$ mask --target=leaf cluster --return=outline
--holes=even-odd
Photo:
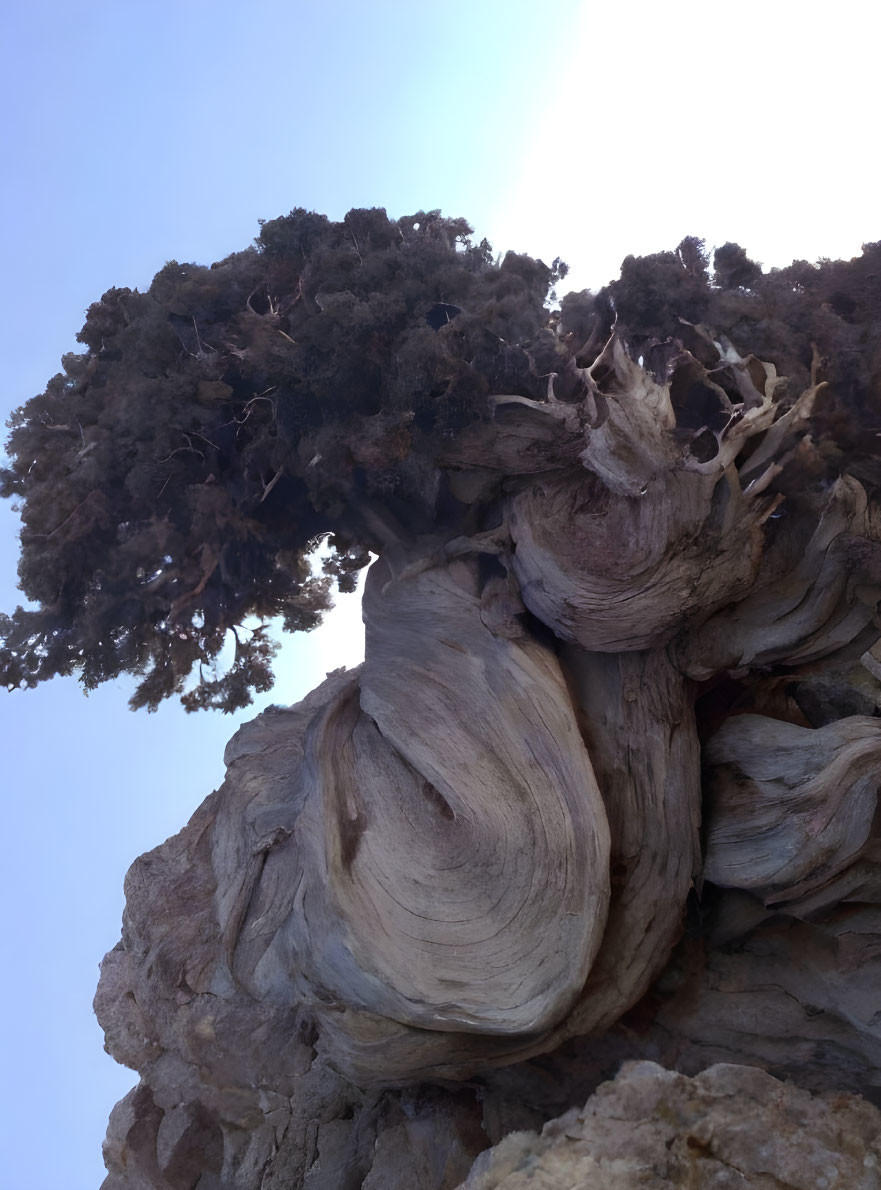
[[[140,679],[131,705],[155,709],[169,694],[181,694],[185,706],[235,710],[272,684],[270,620],[280,618],[289,632],[312,629],[331,605],[331,584],[350,591],[374,541],[362,512],[378,499],[420,528],[432,525],[439,487],[432,443],[487,415],[486,394],[508,379],[530,393],[538,383],[518,342],[536,335],[546,321],[545,296],[558,270],[513,253],[494,263],[488,243],[473,244],[468,224],[430,211],[392,221],[383,210],[352,210],[340,223],[300,209],[263,224],[255,245],[210,267],[172,261],[158,272],[147,292],[114,287],[90,307],[78,338],[86,350],[63,357],[63,371],[13,415],[0,494],[16,499],[22,520],[19,586],[36,607],[0,617],[0,676],[7,687],[33,686],[56,675],[77,673],[87,689],[127,671]],[[330,553],[323,575],[313,574],[308,555],[328,535]],[[217,668],[221,652],[234,639],[234,659],[225,673]],[[437,329],[428,316],[439,304],[454,313]]]
[[[648,351],[655,344],[683,336],[683,322],[704,323],[742,348],[775,363],[779,374],[787,377],[793,394],[818,381],[827,381],[839,413],[847,412],[852,432],[848,444],[856,447],[863,428],[876,417],[881,391],[881,242],[863,245],[862,255],[849,261],[796,261],[785,268],[765,271],[738,245],[730,242],[714,250],[711,263],[702,241],[689,237],[673,251],[640,258],[626,257],[618,279],[590,301],[613,317],[626,335],[634,355]],[[584,296],[580,303],[570,298],[574,310],[584,311]]]

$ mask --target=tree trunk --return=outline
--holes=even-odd
[[[751,1063],[812,1090],[855,1091],[880,1101],[881,821],[876,810],[881,737],[877,604],[881,595],[881,510],[846,472],[829,483],[810,435],[818,385],[783,409],[775,368],[693,329],[704,363],[681,349],[661,377],[650,374],[616,336],[587,370],[579,403],[496,397],[494,418],[446,444],[439,462],[454,497],[473,508],[474,537],[399,540],[371,568],[364,600],[366,663],[333,675],[297,707],[263,714],[230,741],[227,779],[181,833],[135,863],[129,875],[122,942],[105,959],[96,1004],[111,1054],[141,1072],[142,1084],[115,1109],[108,1134],[106,1187],[446,1190],[460,1184],[481,1149],[579,1103],[626,1058],[651,1058],[690,1075],[717,1061]],[[711,394],[716,413],[698,428],[682,424],[676,396],[698,384]]]

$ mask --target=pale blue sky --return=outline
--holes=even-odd
[[[7,10],[0,31],[5,186],[0,191],[0,348],[4,365],[2,415],[43,387],[75,340],[86,306],[112,284],[145,287],[168,258],[211,262],[247,244],[265,219],[304,205],[338,218],[351,206],[384,205],[394,217],[428,206],[468,218],[497,245],[569,259],[578,286],[608,281],[623,255],[674,246],[685,233],[740,241],[765,264],[857,251],[862,240],[878,238],[876,165],[868,158],[878,112],[871,85],[879,19],[849,5],[800,7],[798,22],[778,17],[790,5],[699,6],[686,2],[654,6],[478,0],[414,6],[397,2],[305,4],[298,1],[94,0],[82,5],[38,0]],[[111,684],[85,699],[71,680],[0,698],[4,821],[0,860],[5,918],[0,1126],[5,1130],[0,1190],[95,1190],[104,1175],[99,1149],[109,1109],[135,1077],[105,1058],[90,1007],[100,958],[118,939],[124,870],[136,855],[174,832],[222,777],[221,751],[236,722],[216,714],[186,717],[175,703],[153,716],[129,713],[124,683]],[[293,702],[337,664],[358,661],[357,607],[350,604],[324,632],[289,642],[272,701]],[[15,606],[16,518],[0,506],[0,607]]]

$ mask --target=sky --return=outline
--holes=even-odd
[[[209,263],[249,244],[259,223],[301,205],[340,218],[352,206],[385,206],[393,217],[435,207],[466,218],[496,246],[569,261],[571,288],[599,287],[615,275],[623,256],[672,248],[687,234],[740,243],[766,267],[858,253],[862,242],[879,239],[876,59],[881,17],[867,6],[670,0],[664,4],[451,0],[435,5],[286,0],[125,0],[90,0],[86,5],[34,0],[0,17],[0,92],[5,184],[0,190],[0,350],[4,364],[1,415],[41,390],[74,344],[86,307],[112,285],[144,288],[168,259]],[[5,922],[0,1010],[0,1190],[94,1190],[104,1177],[100,1146],[110,1108],[136,1077],[107,1058],[91,1008],[99,960],[119,937],[124,872],[135,856],[177,831],[223,777],[222,747],[234,728],[267,702],[296,702],[333,667],[357,664],[364,643],[357,596],[344,599],[321,630],[285,641],[275,690],[244,714],[186,716],[176,703],[153,714],[128,712],[129,683],[112,682],[85,698],[72,678],[0,697],[2,831],[0,865]],[[0,504],[0,609],[16,605],[17,518]]]

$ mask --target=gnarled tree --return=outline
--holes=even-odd
[[[75,671],[88,687],[126,670],[141,676],[135,706],[179,693],[187,707],[238,708],[271,683],[271,620],[307,630],[375,553],[365,592],[366,662],[332,677],[297,707],[260,716],[231,742],[228,779],[180,834],[132,867],[122,942],[106,959],[97,1004],[111,1051],[143,1076],[110,1121],[108,1187],[454,1187],[481,1147],[572,1104],[624,1057],[652,1057],[691,1073],[712,1061],[749,1061],[815,1088],[880,1093],[881,1032],[874,997],[881,937],[878,788],[881,753],[881,245],[852,260],[763,272],[733,243],[708,258],[700,241],[622,265],[621,278],[599,293],[568,294],[555,311],[545,301],[565,268],[472,245],[468,225],[430,212],[391,222],[382,211],[353,211],[339,224],[302,211],[263,225],[256,247],[209,268],[167,264],[146,294],[113,289],[89,310],[81,354],[14,418],[3,491],[22,502],[22,588],[38,607],[3,618],[0,666],[9,687]],[[313,577],[307,557],[322,537],[330,544],[325,577]],[[236,632],[236,659],[224,675],[215,664],[228,632]]]

